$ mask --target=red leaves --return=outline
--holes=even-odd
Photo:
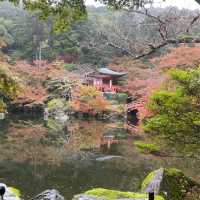
[[[180,47],[172,49],[171,52],[160,58],[156,58],[151,60],[157,67],[158,68],[162,70],[166,70],[172,67],[180,67],[182,68],[193,67],[195,63],[200,63],[200,49],[199,45],[195,45],[194,47],[189,47],[185,45],[181,45]]]
[[[21,82],[22,88],[21,92],[15,103],[29,104],[30,106],[32,103],[37,104],[42,104],[45,99],[48,95],[48,94],[44,86],[44,82],[48,79],[52,77],[55,77],[64,76],[64,71],[60,66],[59,64],[55,63],[48,63],[44,61],[44,62],[40,63],[40,68],[37,61],[34,66],[30,64],[25,61],[19,61],[13,66],[9,66],[10,70],[19,78]]]

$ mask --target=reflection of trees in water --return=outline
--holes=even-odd
[[[7,137],[2,140],[1,139],[1,143],[0,147],[2,150],[3,154],[1,154],[1,159],[5,159],[17,161],[22,162],[27,161],[33,164],[46,162],[48,161],[56,163],[60,160],[60,149],[56,147],[45,144],[48,137],[48,132],[42,124],[35,124],[29,123],[19,124],[11,123],[7,133]]]
[[[78,148],[79,150],[84,149],[90,149],[99,148],[101,143],[101,139],[106,132],[110,130],[109,125],[106,124],[100,121],[74,121],[69,125],[68,129],[70,136],[69,142],[70,146],[72,145],[76,149]]]
[[[3,160],[13,160],[18,162],[22,162],[26,161],[33,164],[50,163],[58,164],[67,159],[75,154],[86,156],[83,150],[89,150],[99,148],[101,143],[101,139],[105,133],[109,131],[110,127],[103,122],[95,121],[72,121],[61,127],[56,121],[51,121],[45,125],[38,123],[33,123],[30,121],[20,121],[20,123],[11,122],[7,131],[7,134],[5,138],[2,138],[0,148],[3,153],[0,159]]]

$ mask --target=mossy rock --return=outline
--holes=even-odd
[[[2,199],[7,200],[20,200],[21,198],[21,193],[19,189],[12,187],[7,187],[4,183],[0,183],[0,186],[5,188],[5,193]]]
[[[115,200],[120,199],[139,200],[148,200],[148,194],[140,193],[128,192],[124,192],[115,190],[111,190],[100,188],[97,188],[90,190],[81,195],[79,195],[75,196],[73,200],[81,200],[79,199],[85,200],[83,199],[92,200]],[[156,200],[164,200],[164,198],[162,197],[157,195],[155,199]]]
[[[200,199],[200,185],[187,176],[185,176],[183,172],[177,169],[172,168],[168,169],[162,169],[161,167],[161,169],[151,172],[144,180],[142,184],[142,192],[148,192],[149,186],[154,182],[156,186],[154,193],[155,192],[163,197],[167,200],[196,200]],[[163,175],[159,177],[158,174],[159,170],[163,170]],[[159,179],[160,177],[161,179],[159,183]],[[158,189],[159,187],[159,191],[155,191]]]
[[[8,187],[8,190],[12,193],[16,195],[16,197],[20,198],[21,197],[21,193],[20,190],[14,187]]]

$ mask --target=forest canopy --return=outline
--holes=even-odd
[[[54,16],[55,28],[56,29],[58,30],[65,29],[71,25],[73,21],[79,20],[85,17],[87,14],[86,8],[84,0],[54,0],[50,1],[46,0],[42,1],[38,0],[34,1],[26,0],[9,0],[9,1],[26,9],[31,10],[37,10],[41,11],[40,16],[41,19],[46,19],[50,16]],[[153,0],[96,0],[106,5],[111,8],[118,9],[128,9],[128,10],[141,8],[145,6],[147,4],[151,4],[155,1]],[[196,2],[200,4],[200,0],[195,0]],[[0,1],[4,1],[6,0],[2,0]]]
[[[162,47],[173,42],[175,46],[180,41],[189,41],[193,38],[199,38],[199,30],[198,21],[194,22],[189,28],[190,23],[199,13],[188,10],[181,11],[176,8],[154,9],[149,9],[147,13],[153,17],[146,16],[144,12],[135,12],[117,11],[113,12],[105,7],[96,8],[92,7],[87,7],[87,18],[74,22],[70,29],[59,32],[54,32],[54,20],[50,16],[45,20],[40,20],[40,11],[31,12],[24,10],[20,7],[16,7],[7,2],[3,2],[0,6],[0,48],[3,53],[10,56],[9,62],[13,64],[19,59],[25,59],[30,61],[39,60],[46,60],[51,61],[56,58],[61,57],[67,63],[90,63],[100,66],[109,63],[113,57],[117,57],[128,56],[134,59],[138,58],[142,55],[147,55]],[[180,14],[184,17],[177,18]]]

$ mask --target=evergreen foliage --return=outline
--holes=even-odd
[[[199,110],[200,94],[200,80],[200,68],[192,70],[185,70],[175,69],[170,72],[172,79],[170,83],[173,83],[171,87],[170,86],[164,90],[157,91],[151,96],[150,101],[148,105],[148,109],[152,112],[152,116],[144,121],[144,130],[151,133],[164,136],[172,141],[179,141],[179,144],[185,144],[182,150],[186,153],[191,153],[191,149],[195,153],[194,149],[198,149],[200,134],[199,136],[200,128],[200,114]]]

